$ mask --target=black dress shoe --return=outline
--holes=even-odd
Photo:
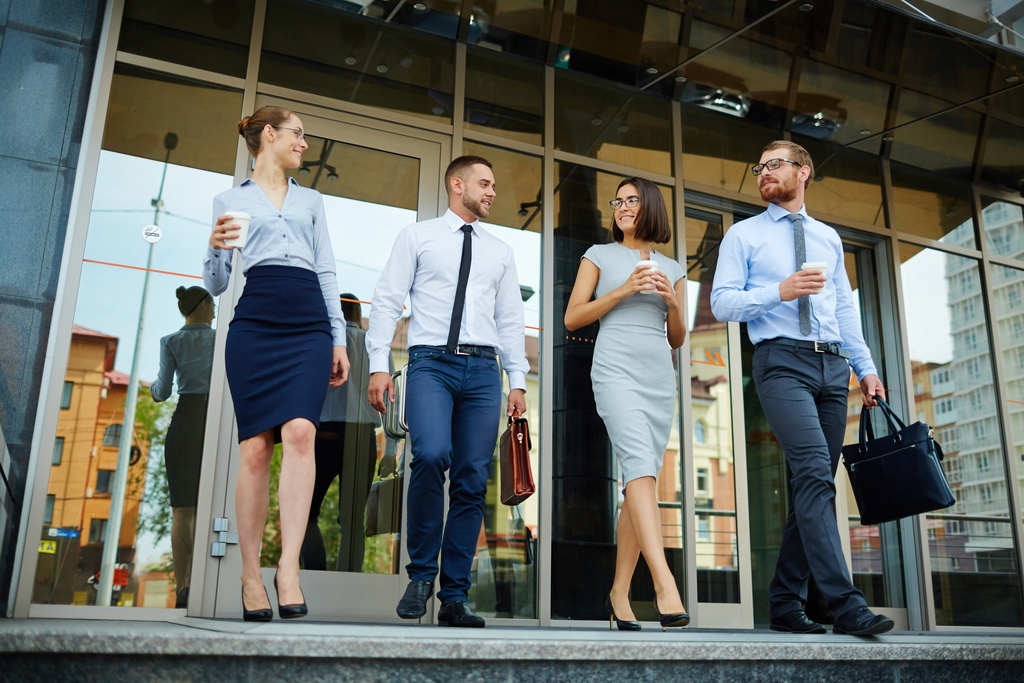
[[[611,604],[610,595],[606,599],[606,608],[610,614],[609,628],[613,631],[613,623],[620,631],[638,631],[642,629],[641,624],[637,621],[625,620],[621,620],[615,615],[614,610]]]
[[[832,633],[862,636],[879,634],[890,631],[894,626],[894,622],[886,616],[874,614],[866,607],[860,607],[846,613],[836,619]]]
[[[777,617],[772,618],[770,624],[770,629],[774,631],[801,634],[822,634],[826,633],[826,629],[820,624],[812,620],[801,610],[796,610]]]
[[[262,608],[263,609],[250,610],[246,608],[244,600],[244,588],[243,586],[241,598],[243,613],[243,620],[249,622],[270,622],[273,618],[273,611],[272,607]],[[267,600],[269,604],[269,596],[267,593]],[[267,589],[264,586],[265,594]]]
[[[426,601],[433,595],[433,582],[428,582],[411,580],[408,585],[404,595],[398,604],[396,610],[398,616],[404,619],[418,619],[425,615],[426,611]]]
[[[438,621],[440,625],[459,627],[483,628],[485,625],[485,620],[473,613],[466,602],[452,602],[441,606],[438,615]]]
[[[278,592],[277,575],[275,572],[274,585],[278,600],[278,612],[281,619],[291,619],[303,617],[308,614],[308,609],[303,597],[303,602],[285,605],[280,603],[280,597]]]
[[[680,613],[670,614],[662,614],[657,604],[657,599],[655,598],[654,603],[655,611],[659,618],[659,622],[663,631],[670,627],[684,627],[688,625],[690,621],[690,617],[685,611]]]

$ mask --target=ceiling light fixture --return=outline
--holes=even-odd
[[[646,73],[650,75],[655,75],[658,73],[658,69],[656,67],[652,66],[646,68]]]
[[[358,60],[354,55],[349,55],[344,58],[344,64],[351,66],[356,64]]]
[[[814,7],[813,3],[807,2],[799,4],[798,9],[803,12],[808,12],[813,11]]]
[[[376,70],[379,73],[384,74],[388,72],[389,68],[387,64],[383,62],[377,65]]]

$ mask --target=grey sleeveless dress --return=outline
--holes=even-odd
[[[620,303],[602,317],[595,347],[591,376],[598,413],[604,422],[623,475],[623,483],[645,476],[657,477],[669,439],[676,400],[676,378],[666,334],[667,306],[659,295],[640,292]],[[641,257],[639,251],[629,249],[617,243],[592,246],[583,256],[601,269],[594,296],[598,298],[620,286],[630,276]],[[685,275],[682,267],[675,261],[652,250],[651,257],[674,285]]]

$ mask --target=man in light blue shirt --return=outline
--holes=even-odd
[[[497,436],[502,387],[497,359],[508,375],[510,390],[506,412],[525,414],[525,377],[530,368],[526,358],[523,306],[512,248],[480,227],[479,220],[487,217],[496,194],[491,164],[481,157],[459,157],[450,164],[444,177],[450,205],[444,216],[408,226],[399,234],[374,292],[366,341],[371,375],[368,392],[371,405],[382,413],[394,406],[384,396],[394,397],[388,362],[396,322],[409,295],[412,313],[408,332],[409,358],[406,383],[406,419],[411,457],[406,514],[409,585],[396,610],[400,618],[415,619],[424,616],[436,576],[440,573],[438,622],[445,626],[484,627],[484,619],[474,614],[467,604],[471,567],[479,536],[493,447]],[[450,479],[448,516],[444,519],[444,487],[446,471]]]
[[[834,633],[873,635],[893,629],[892,619],[871,613],[861,592],[853,585],[845,561],[835,513],[835,475],[845,435],[850,365],[859,379],[865,405],[876,405],[874,397],[886,397],[865,341],[844,264],[842,241],[834,229],[808,216],[803,197],[814,175],[812,158],[803,147],[785,140],[767,144],[757,165],[753,166],[762,199],[770,204],[765,212],[734,225],[723,238],[711,298],[712,313],[721,321],[746,322],[755,351],[752,373],[764,412],[785,454],[789,473],[789,512],[779,551],[776,572],[769,588],[771,629],[795,633],[825,633],[825,629],[805,615],[808,577],[812,575],[835,620]]]

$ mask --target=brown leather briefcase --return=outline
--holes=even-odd
[[[508,418],[508,426],[501,436],[499,444],[499,461],[501,481],[501,503],[510,506],[516,506],[531,496],[536,490],[531,468],[529,453],[531,445],[528,423],[526,418],[520,417],[518,411],[514,411],[513,415]]]

